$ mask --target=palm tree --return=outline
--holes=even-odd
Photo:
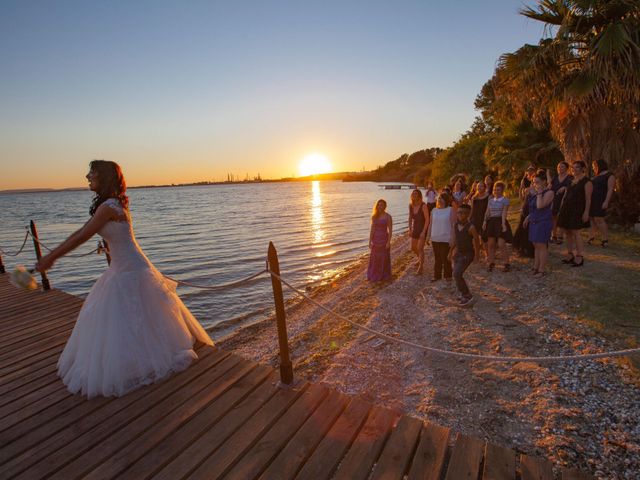
[[[515,114],[523,119],[531,119],[538,128],[549,128],[566,158],[588,160],[603,158],[616,170],[619,181],[618,188],[623,191],[634,186],[635,192],[623,192],[621,197],[633,197],[636,222],[640,212],[637,193],[640,180],[640,2],[636,0],[538,0],[536,7],[526,7],[520,11],[524,16],[545,23],[547,38],[542,39],[538,45],[525,45],[515,52],[502,56],[492,82],[497,99],[506,99]]]

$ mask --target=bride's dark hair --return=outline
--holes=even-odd
[[[121,169],[118,164],[112,161],[100,160],[94,160],[90,162],[90,171],[97,175],[98,189],[92,201],[89,212],[93,216],[101,204],[109,198],[114,198],[118,200],[124,209],[127,209],[129,201],[126,192],[126,183]]]

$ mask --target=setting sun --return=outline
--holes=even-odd
[[[328,173],[333,172],[331,164],[328,159],[323,155],[316,152],[305,157],[299,164],[299,176],[306,176],[319,174]]]

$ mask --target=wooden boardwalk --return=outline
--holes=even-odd
[[[69,393],[56,375],[56,362],[70,332],[83,301],[62,291],[21,291],[9,284],[7,274],[0,275],[0,479],[108,479],[215,479],[286,478],[315,479],[412,479],[554,479],[550,463],[544,459],[529,457],[469,436],[452,434],[449,430],[339,393],[320,385],[301,383],[293,388],[279,389],[275,370],[213,347],[197,347],[200,360],[188,369],[158,384],[148,386],[118,399],[97,398],[89,400]],[[575,471],[562,471],[560,479],[590,478]]]

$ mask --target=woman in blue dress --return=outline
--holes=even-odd
[[[552,189],[548,187],[548,182],[546,170],[539,170],[533,180],[534,194],[528,197],[528,215],[524,221],[524,225],[528,227],[528,235],[529,241],[534,245],[534,276],[539,277],[546,275],[546,266],[548,258],[548,244],[553,226],[553,216],[552,212],[554,199],[555,195]]]
[[[391,279],[391,270],[390,247],[392,235],[392,216],[385,212],[387,205],[386,200],[380,199],[375,204],[371,218],[371,225],[369,242],[370,256],[367,274],[367,280],[374,282],[383,281]]]

